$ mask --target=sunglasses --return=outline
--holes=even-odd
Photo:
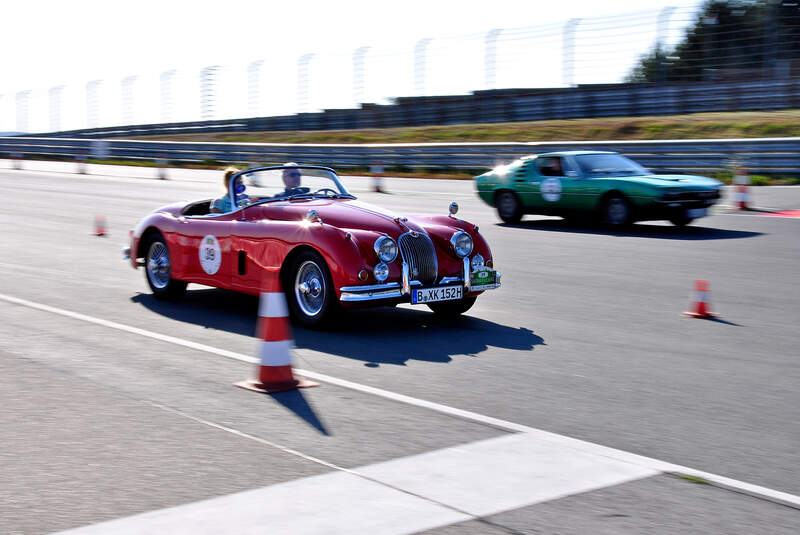
[[[287,176],[295,178],[298,178],[302,175],[299,173],[288,173]]]

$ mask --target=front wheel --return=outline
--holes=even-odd
[[[426,305],[437,315],[446,318],[454,318],[466,312],[476,303],[477,296],[472,297],[466,297],[459,300],[447,301],[430,303]]]
[[[145,238],[144,248],[145,254],[145,276],[148,284],[154,296],[159,299],[166,300],[173,300],[182,296],[188,284],[184,281],[176,280],[171,277],[171,257],[166,241],[160,233],[152,233]]]
[[[505,223],[514,224],[519,222],[523,216],[521,205],[516,195],[510,191],[502,191],[497,194],[495,204],[497,208],[498,215]]]
[[[323,258],[316,251],[305,251],[295,258],[285,286],[285,291],[290,311],[295,320],[307,327],[316,328],[321,327],[329,323],[334,314],[337,307],[336,294],[329,269]]]

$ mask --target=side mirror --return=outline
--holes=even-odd
[[[449,213],[450,217],[452,217],[458,212],[459,208],[459,207],[458,203],[454,201],[450,203],[449,208]]]

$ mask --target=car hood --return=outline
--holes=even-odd
[[[714,179],[701,176],[685,175],[654,175],[614,177],[617,178],[622,178],[639,183],[660,187],[689,187],[696,188],[698,187],[707,188],[719,187],[722,183]]]
[[[274,202],[260,205],[264,219],[291,221],[301,221],[309,210],[315,210],[324,223],[343,229],[362,230],[369,230],[387,234],[394,237],[408,230],[424,231],[421,222],[410,216],[402,224],[397,220],[402,217],[406,217],[386,209],[356,200],[344,199],[308,199],[310,200]]]

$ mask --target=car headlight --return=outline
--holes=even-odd
[[[453,251],[458,257],[462,258],[469,255],[473,249],[473,241],[469,234],[463,231],[459,231],[454,233],[450,240],[451,246]]]
[[[375,253],[382,262],[391,262],[396,259],[398,252],[398,248],[396,242],[391,238],[387,236],[381,236],[375,241],[374,246]]]
[[[471,264],[473,271],[478,270],[484,267],[484,259],[481,254],[476,254],[471,260]]]
[[[389,268],[387,264],[382,262],[376,265],[373,272],[375,279],[379,282],[383,282],[388,278],[389,272]]]

